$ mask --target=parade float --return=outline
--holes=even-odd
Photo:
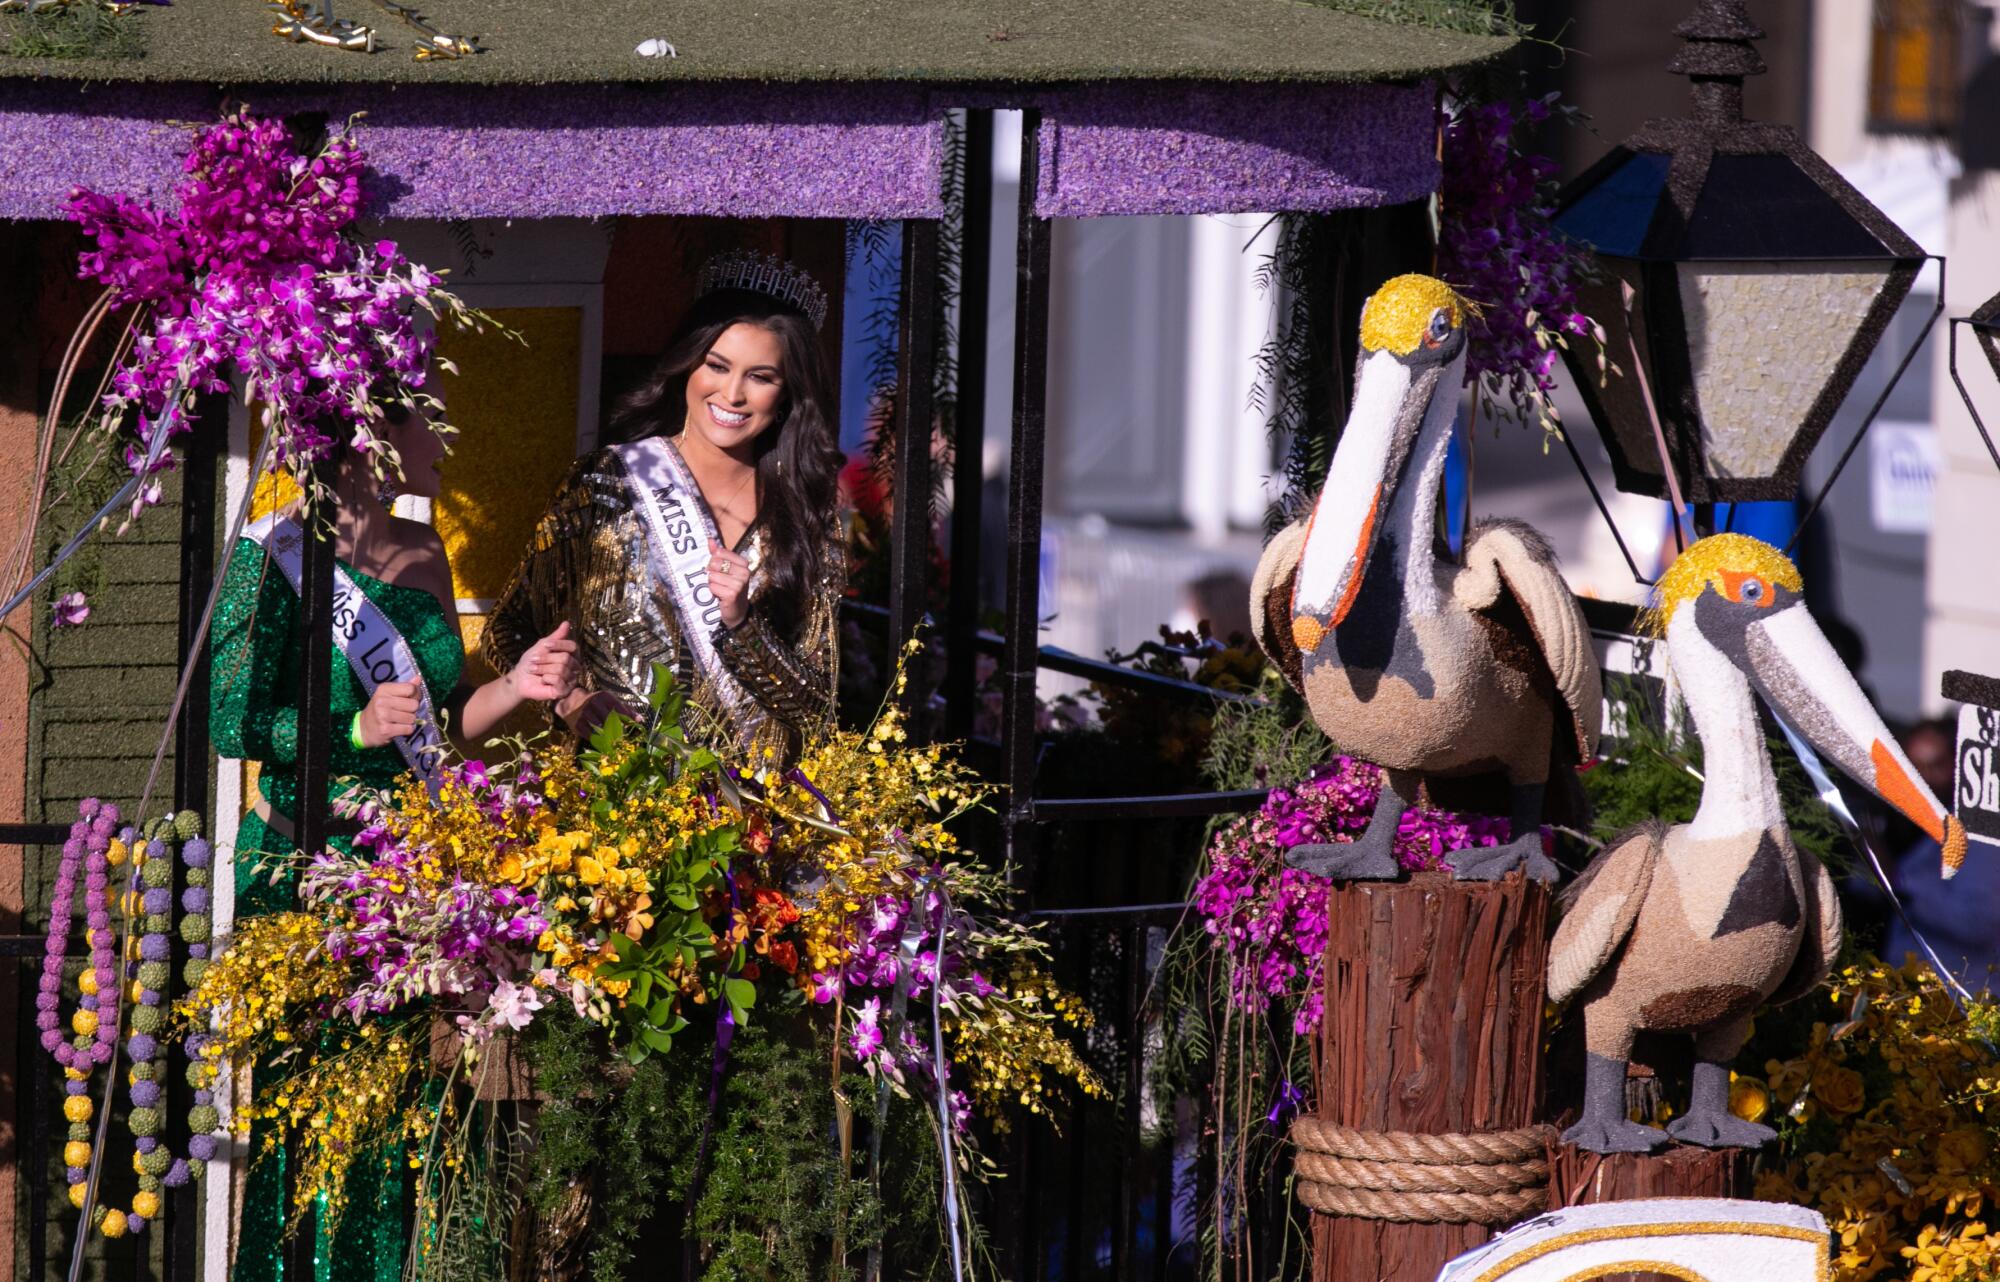
[[[254,460],[278,456],[298,492],[323,487],[326,452],[369,439],[363,397],[306,361],[307,404],[264,358],[315,321],[363,304],[320,294],[393,252],[401,290],[384,313],[445,312],[441,278],[484,329],[437,328],[438,353],[462,370],[448,412],[468,426],[431,517],[453,550],[461,615],[474,631],[497,590],[491,548],[519,545],[533,500],[594,437],[611,387],[658,339],[706,252],[735,245],[782,251],[837,284],[853,224],[900,232],[889,481],[898,495],[929,492],[940,348],[940,238],[982,262],[991,232],[957,226],[948,197],[966,138],[990,155],[992,108],[1024,108],[1009,606],[1033,618],[1051,238],[1056,219],[1275,209],[1345,225],[1416,223],[1437,181],[1435,76],[1504,52],[1508,39],[1281,5],[1192,25],[1099,10],[967,13],[944,23],[870,11],[836,21],[816,5],[738,25],[726,15],[599,10],[583,23],[530,3],[424,13],[292,5],[273,22],[259,7],[32,5],[12,14],[1,64],[10,288],[23,291],[8,421],[27,452],[16,585],[53,566],[33,603],[32,643],[54,676],[25,719],[37,788],[9,837],[25,844],[32,918],[79,801],[114,794],[138,831],[104,840],[149,848],[132,934],[148,950],[155,889],[215,933],[170,920],[168,950],[217,949],[126,1002],[60,988],[16,1012],[55,1015],[58,1050],[85,1036],[135,1059],[131,1034],[163,1008],[212,1024],[193,1064],[67,1079],[23,1059],[19,1241],[29,1276],[96,1267],[224,1277],[239,1243],[228,1190],[255,1157],[229,1129],[253,1112],[297,1131],[296,1224],[282,1250],[306,1272],[324,1220],[338,1214],[339,1144],[395,1127],[425,1173],[404,1262],[444,1269],[479,1189],[515,1198],[520,1187],[465,1172],[505,1148],[498,1119],[534,1113],[550,1172],[599,1165],[607,1137],[637,1143],[583,1216],[600,1259],[566,1264],[611,1276],[624,1227],[663,1214],[717,1230],[707,1268],[798,1266],[779,1229],[854,1269],[942,1275],[958,1242],[990,1273],[1108,1236],[1124,1267],[1169,1254],[1174,1159],[1105,1184],[1061,1153],[1139,1151],[1139,1109],[1092,1102],[1113,1080],[1075,1056],[1140,1063],[1137,1007],[1114,1044],[1073,1042],[1085,1015],[1037,966],[1020,914],[1041,908],[1036,836],[1072,822],[1241,803],[1212,797],[1036,800],[1032,627],[1000,641],[1004,711],[987,863],[937,858],[919,796],[842,798],[815,767],[801,785],[728,761],[664,765],[665,713],[626,746],[685,792],[675,901],[583,847],[609,838],[509,754],[436,800],[389,798],[374,816],[382,844],[309,878],[346,934],[284,939],[233,923],[225,879],[149,851],[160,812],[203,811],[221,865],[256,781],[208,745],[201,631],[226,534],[286,499]],[[194,242],[184,183],[198,135],[223,118],[292,148],[342,225],[369,229],[331,263],[238,238],[228,249],[295,272],[263,274],[275,322],[256,332]],[[885,881],[857,899],[875,954],[829,952],[803,906],[795,921],[751,870],[788,833],[825,853],[850,842]],[[928,512],[898,503],[886,539],[886,600],[856,603],[884,674],[927,599]],[[263,1097],[218,1065],[288,1047],[306,1082],[345,1020],[367,1044],[368,1115],[334,1095]],[[762,1177],[725,1159],[758,1149],[743,1103],[852,1112],[852,1150],[831,1141]],[[432,804],[505,846],[533,813],[568,852],[565,870],[464,864],[425,835]],[[330,557],[314,537],[303,546],[304,708],[325,685]],[[480,903],[477,954],[444,958],[397,932],[440,913],[439,884]],[[145,1149],[174,1159],[128,1178],[107,1127],[135,1092],[163,1099]],[[975,624],[955,594],[946,612],[947,718],[970,721]],[[890,720],[837,751],[935,771],[924,799],[961,785],[948,760],[900,745]],[[163,351],[163,382],[118,391],[138,410],[117,435],[92,412],[97,381]],[[984,271],[966,273],[956,394],[981,377]],[[947,1188],[894,1189],[981,1170],[980,1147],[1003,1172],[974,1230]],[[928,1207],[927,1240],[946,1249],[908,1262],[882,1241],[883,1206]],[[826,1076],[750,1068],[780,1034],[829,1046]],[[936,982],[915,979],[931,926],[988,954],[1004,974],[933,957]],[[658,1153],[692,1132],[710,1175],[696,1198]],[[72,283],[84,250],[125,271],[102,304]],[[247,960],[282,943],[307,971],[263,970],[277,989],[245,988]],[[954,537],[978,530],[976,473],[955,476]],[[938,1055],[961,1054],[966,1105],[994,1109],[969,1121],[937,1073]],[[430,1002],[422,1039],[394,1030],[419,972]],[[708,1107],[719,1026],[739,1025],[717,1106]],[[954,1149],[931,1159],[883,1120],[889,1111]],[[905,991],[812,1003],[850,975]],[[961,412],[949,443],[976,462],[982,425]],[[1061,1139],[1034,1118],[1038,1072],[1065,1127]],[[336,819],[306,806],[300,844],[315,850]],[[101,194],[94,223],[66,224],[75,188]],[[922,890],[881,863],[896,848],[925,869]],[[946,1038],[923,1062],[894,1059],[920,1031]],[[613,1100],[630,1100],[651,1125],[608,1123]],[[1108,933],[1128,972],[1142,964],[1122,926]],[[982,1022],[1009,1047],[951,1044]],[[1369,284],[1348,278],[1325,298],[1351,308]],[[70,475],[107,441],[109,461],[78,485]],[[349,403],[361,419],[327,431],[321,413]],[[442,881],[377,883],[399,866]],[[65,1115],[60,1098],[97,1101],[87,1119]],[[1021,1060],[1032,1040],[1068,1065]],[[306,756],[303,796],[328,768]],[[35,953],[68,957],[67,933]]]
[[[1995,1134],[1983,1117],[1994,1015],[1928,967],[1841,960],[1818,857],[1833,850],[1816,748],[1965,858],[1964,828],[1923,787],[1811,627],[1783,552],[1725,534],[1690,542],[1646,628],[1579,608],[1532,529],[1500,523],[1432,552],[1439,472],[1463,385],[1573,446],[1551,409],[1552,366],[1569,357],[1625,486],[1704,504],[1789,484],[1922,261],[1912,245],[1787,136],[1731,118],[1756,32],[1738,5],[1706,3],[1683,31],[1698,111],[1618,150],[1558,205],[1513,130],[1549,105],[1439,94],[1442,81],[1507,49],[1490,20],[1387,24],[1332,6],[1257,5],[1191,22],[1093,8],[927,17],[780,6],[749,32],[725,16],[612,6],[579,23],[514,0],[468,12],[352,11],[183,4],[106,17],[87,4],[28,6],[68,56],[0,55],[9,281],[27,296],[3,420],[28,455],[9,593],[41,571],[31,637],[49,675],[20,720],[39,792],[0,837],[22,843],[32,912],[19,1006],[23,1274],[228,1276],[252,1120],[296,1147],[286,1261],[305,1276],[360,1167],[406,1161],[419,1175],[385,1268],[414,1277],[611,1277],[651,1262],[689,1277],[1170,1275],[1424,1278],[1523,1219],[1453,1276],[1528,1276],[1531,1261],[1608,1242],[1577,1268],[1703,1267],[1750,1242],[1781,1268],[1866,1278],[1913,1260],[1947,1278],[1981,1266]],[[301,910],[234,924],[221,871],[256,781],[210,752],[202,636],[226,536],[291,492],[313,494],[332,451],[369,448],[372,382],[437,351],[509,390],[449,397],[466,436],[431,515],[453,548],[461,615],[476,630],[498,587],[489,547],[512,548],[565,463],[596,439],[601,401],[711,247],[780,248],[840,279],[849,223],[901,222],[877,599],[851,603],[885,680],[887,707],[781,770],[689,746],[673,691],[576,751],[527,733],[335,816],[308,802],[298,827],[311,851],[344,819],[362,836],[303,862]],[[1052,245],[1058,219],[1270,209],[1289,214],[1276,272],[1299,302],[1275,341],[1296,490],[1250,606],[1264,652],[1175,637],[1134,668],[1044,651],[1035,634]],[[1654,243],[1589,192],[1629,161],[1685,220],[1704,187],[1688,155],[1781,158],[1818,187],[1825,234],[1874,238],[1821,292],[1847,328],[1795,353],[1788,403],[1760,405],[1699,352],[1732,316],[1674,306],[1686,280],[1714,304],[1763,297],[1740,246]],[[997,743],[927,746],[901,669],[938,565],[976,560],[986,248],[974,187],[996,107],[1024,109],[1005,634],[980,634],[964,574],[944,591],[942,726],[959,739],[977,722],[976,659],[996,658]],[[1086,757],[1040,723],[1034,678],[1046,666],[1092,678],[1124,761],[1095,796],[1063,768]],[[1603,633],[1657,644],[1693,712],[1698,742],[1604,698]],[[1700,881],[1714,929],[1698,940],[1660,910],[1682,846],[1723,833],[1737,872]],[[333,556],[304,539],[305,700],[327,685]],[[1698,1062],[1638,1076],[1617,1065],[1636,1029],[1696,1034]],[[942,562],[930,532],[931,438],[949,398],[953,504]],[[1205,848],[1187,910],[1159,903],[1161,833]],[[1662,987],[1659,960],[1729,937],[1711,993]],[[1578,829],[1604,849],[1559,898],[1557,874],[1542,824]],[[1568,1205],[1694,1194],[1807,1207],[1582,1208]],[[1799,744],[1767,745],[1751,692],[1790,709]],[[289,239],[245,232],[245,205],[297,213]],[[956,293],[956,378],[940,334]],[[1550,1037],[1544,996],[1576,999]],[[1621,841],[1606,817],[1659,821]],[[252,1088],[252,1060],[287,1072]]]

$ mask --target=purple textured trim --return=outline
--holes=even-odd
[[[261,88],[241,95],[260,113],[367,113],[360,139],[380,187],[371,214],[418,218],[590,216],[620,214],[884,218],[935,217],[941,213],[942,118],[924,91],[894,86],[764,86],[752,95],[735,88],[592,86],[362,86]],[[192,136],[186,125],[213,119],[220,96],[191,86],[122,84],[114,87],[0,81],[0,218],[52,218],[71,186],[158,197],[168,189]]]
[[[361,140],[381,185],[377,215],[416,218],[593,216],[619,214],[885,218],[936,217],[941,211],[942,115],[928,92],[894,85],[762,86],[754,94],[705,86],[348,86],[259,88],[246,96],[258,112],[368,113]],[[1038,94],[1044,112],[1040,213],[1064,217],[1353,208],[1418,199],[1437,187],[1434,92],[1430,85],[1233,85],[1208,87],[1126,82]],[[177,174],[194,126],[215,118],[222,95],[199,86],[0,80],[0,218],[56,218],[71,186],[160,198]]]
[[[159,201],[168,198],[193,140],[194,127],[216,118],[218,98],[213,92],[189,86],[85,85],[63,81],[0,81],[0,218],[61,218],[65,197],[74,185]]]
[[[1210,87],[1155,83],[1119,83],[1083,87],[1039,96],[1043,112],[1038,213],[1047,217],[1330,210],[1393,204],[1429,195],[1439,183],[1434,88],[1430,85],[1339,84],[1323,85],[1234,84]]]

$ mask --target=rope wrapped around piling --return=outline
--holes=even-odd
[[[1327,1214],[1416,1223],[1508,1223],[1545,1209],[1548,1172],[1546,1147],[1553,1130],[1543,1124],[1512,1131],[1441,1135],[1353,1130],[1305,1114],[1292,1124],[1298,1197],[1310,1209]]]

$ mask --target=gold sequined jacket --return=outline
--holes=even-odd
[[[612,694],[631,708],[644,708],[655,662],[668,666],[689,698],[686,717],[691,739],[712,744],[743,744],[788,759],[831,724],[837,671],[838,601],[845,588],[845,566],[837,545],[830,549],[797,642],[789,642],[769,623],[760,607],[768,536],[762,524],[754,526],[739,551],[751,566],[749,614],[739,626],[714,633],[718,656],[755,704],[739,718],[731,716],[685,645],[678,614],[652,573],[643,521],[630,502],[627,470],[618,453],[605,448],[577,460],[536,528],[528,551],[496,605],[480,645],[496,671],[507,671],[533,642],[568,620],[587,688]]]

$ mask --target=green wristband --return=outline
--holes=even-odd
[[[358,710],[354,715],[350,727],[349,742],[356,751],[365,751],[368,747],[363,737],[361,723],[362,713]]]

